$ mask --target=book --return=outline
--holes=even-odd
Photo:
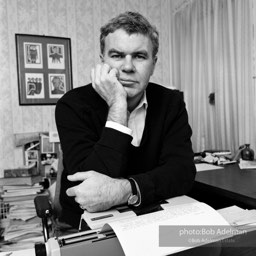
[[[0,196],[3,198],[7,198],[21,196],[32,195],[37,194],[42,190],[38,189],[40,190],[36,189],[35,190],[31,189],[28,189],[26,190],[21,190],[13,192],[3,192],[5,193]]]
[[[31,176],[19,177],[11,177],[5,178],[7,177],[1,178],[0,179],[0,186],[7,185],[33,185],[42,181],[42,177],[39,175],[35,176]]]
[[[38,195],[36,194],[30,194],[28,195],[13,196],[9,197],[3,197],[3,196],[2,194],[2,199],[4,203],[8,203],[12,202],[21,201],[34,200],[34,198]]]
[[[19,196],[26,195],[35,194],[39,193],[43,190],[43,186],[38,184],[34,184],[36,185],[21,185],[3,186],[3,191],[2,198],[9,197]]]
[[[233,230],[229,223],[215,210],[208,205],[197,201],[179,203],[184,200],[184,197],[177,198],[169,199],[167,204],[161,204],[161,210],[154,212],[138,216],[130,216],[126,218],[119,218],[108,221],[99,229],[99,233],[102,234],[110,232],[114,232],[118,239],[121,245],[125,255],[129,256],[136,255],[145,255],[150,256],[167,255],[199,246],[212,243],[232,236],[234,234],[229,230]],[[90,214],[88,213],[82,215],[82,220]],[[108,210],[101,215],[108,216]]]
[[[36,162],[34,162],[29,165],[18,168],[6,169],[4,171],[4,176],[5,178],[14,177],[20,177],[33,176],[38,174],[38,169],[36,165]]]
[[[20,184],[16,185],[3,185],[3,191],[10,191],[8,192],[14,191],[26,189],[36,189],[44,187],[38,183],[33,184],[35,185],[18,185]]]

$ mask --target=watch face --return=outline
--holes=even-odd
[[[133,205],[137,203],[138,201],[138,196],[136,195],[131,195],[128,200],[128,205]]]

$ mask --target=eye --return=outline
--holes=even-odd
[[[112,53],[111,58],[118,60],[122,58],[123,56],[120,54],[115,54],[117,53],[113,54]]]
[[[142,54],[139,54],[135,55],[135,58],[138,60],[145,60],[146,58],[146,56]]]

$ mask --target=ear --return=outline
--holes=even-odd
[[[100,54],[100,58],[102,63],[104,63],[104,58],[103,54]]]
[[[158,59],[158,57],[157,56],[154,56],[153,62],[155,67],[156,64]]]
[[[151,75],[153,75],[156,63],[157,63],[157,58],[158,60],[157,56],[154,56],[153,61],[153,65],[151,73]]]

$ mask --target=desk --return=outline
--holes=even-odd
[[[225,169],[212,170],[210,171],[198,172],[196,176],[195,186],[192,192],[194,193],[197,200],[204,201],[215,208],[223,208],[221,207],[214,207],[213,204],[221,205],[219,204],[226,204],[224,207],[236,204],[237,205],[244,208],[256,208],[256,170],[240,170],[237,164],[225,166]],[[175,254],[175,255],[180,256],[216,255],[225,256],[256,256],[256,247],[255,243],[256,239],[256,231],[252,231],[247,238],[245,235],[242,239],[236,236],[237,242],[235,246],[227,247],[224,242],[222,248],[217,246],[209,252],[205,253],[207,246],[199,247]],[[205,200],[199,200],[200,196],[205,198]],[[210,197],[207,197],[209,193]],[[210,203],[206,202],[210,200]]]
[[[216,209],[218,209],[233,205],[237,205],[243,208],[256,209],[256,169],[246,170],[241,170],[237,164],[226,165],[224,169],[211,170],[196,173],[196,177],[194,187],[191,193],[192,197],[200,201],[203,201],[210,205]]]
[[[237,164],[230,165],[226,165],[224,169],[220,169],[198,172],[196,175],[194,186],[190,194],[190,196],[200,201],[202,201],[212,206],[213,208],[218,209],[234,205],[236,205],[245,209],[256,209],[256,169],[249,170],[241,170]],[[256,255],[256,247],[255,243],[256,239],[256,231],[254,231],[249,233],[249,235],[244,237],[236,236],[236,245],[231,247],[223,246],[222,245],[221,256],[251,256]]]

